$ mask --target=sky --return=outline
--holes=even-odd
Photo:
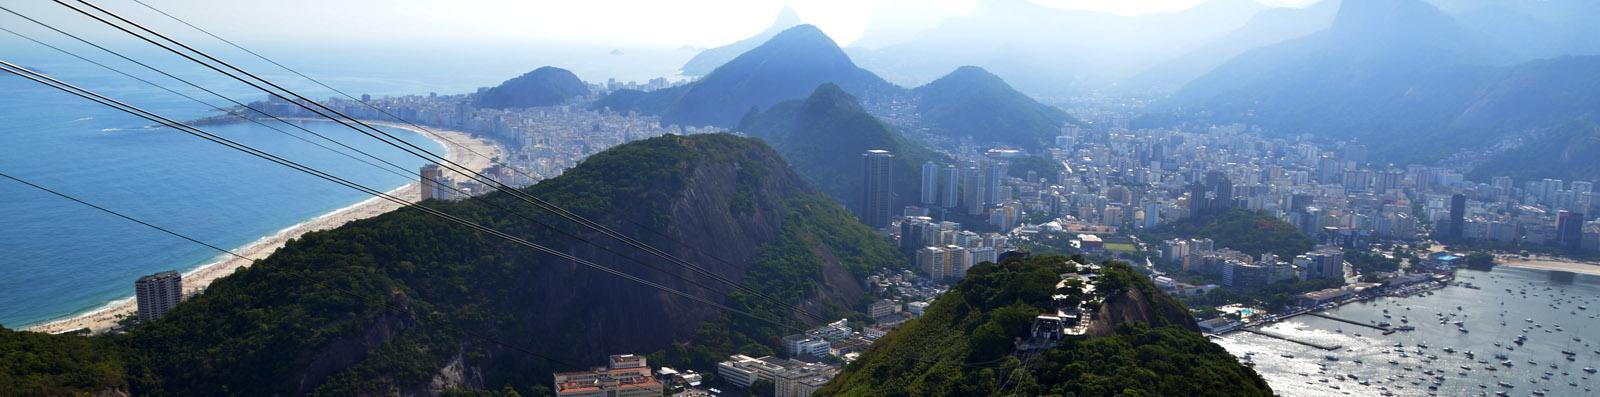
[[[740,39],[766,28],[784,5],[793,7],[805,22],[814,24],[844,45],[861,38],[876,13],[901,13],[916,9],[917,18],[878,17],[879,23],[904,23],[896,28],[915,29],[973,11],[982,0],[592,0],[273,0],[141,0],[230,38],[256,42],[301,42],[314,39],[342,43],[434,44],[457,42],[555,43],[643,48],[712,47]],[[1182,10],[1208,0],[1032,0],[1053,7],[1102,11],[1128,15]],[[47,1],[19,2],[9,6],[43,19],[92,28],[89,21]],[[170,23],[131,0],[95,0],[97,4],[138,20]],[[1264,4],[1297,6],[1316,0],[1255,0]],[[10,25],[14,17],[0,14],[0,25]]]

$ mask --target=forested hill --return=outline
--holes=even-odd
[[[823,83],[806,99],[780,103],[767,111],[748,114],[740,124],[738,130],[765,141],[779,152],[800,173],[825,193],[855,209],[862,202],[862,154],[871,149],[889,150],[894,156],[894,190],[898,203],[890,206],[913,205],[918,196],[920,168],[925,161],[946,162],[944,156],[900,135],[887,125],[866,112],[855,98],[836,85]]]
[[[1013,339],[1027,336],[1034,316],[1054,308],[1052,297],[1063,273],[1077,272],[1076,260],[1063,257],[1036,257],[975,266],[966,277],[927,309],[924,315],[901,326],[874,344],[859,360],[851,364],[817,394],[835,396],[1114,396],[1271,396],[1271,390],[1260,376],[1194,330],[1195,324],[1182,304],[1159,292],[1153,284],[1124,264],[1107,262],[1096,282],[1097,292],[1107,295],[1094,318],[1110,324],[1085,339],[1065,339],[1054,347],[1038,350],[1025,358],[1014,352]]]
[[[567,103],[574,98],[590,94],[588,86],[569,70],[546,66],[506,81],[500,85],[486,90],[475,97],[474,106],[497,109],[553,106]]]
[[[435,394],[458,389],[501,390],[508,386],[527,396],[548,394],[550,372],[600,364],[607,353],[658,353],[692,345],[697,356],[727,355],[742,346],[759,346],[788,331],[749,317],[729,315],[715,308],[556,258],[407,209],[305,236],[253,266],[226,277],[155,322],[138,326],[127,334],[89,337],[0,332],[0,390],[22,390],[24,394],[130,393],[136,395],[352,395]],[[772,296],[823,316],[844,316],[862,297],[861,277],[870,270],[906,266],[892,246],[797,176],[771,149],[755,140],[719,134],[660,137],[619,146],[594,155],[564,174],[526,189],[530,193]],[[532,222],[473,201],[427,202],[429,206],[663,285],[779,321],[818,322],[714,282],[577,228],[502,193],[484,198],[532,218]],[[661,272],[552,232],[536,222],[548,223],[667,270]]]
[[[1079,123],[1064,111],[1038,102],[1013,88],[1000,78],[979,67],[963,66],[943,77],[914,90],[918,98],[918,110],[935,133],[955,137],[971,137],[981,143],[998,143],[1034,150],[1053,146],[1053,139],[1062,133],[1063,126]]]

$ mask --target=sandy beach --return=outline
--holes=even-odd
[[[377,216],[400,208],[399,204],[374,197],[364,201],[323,215],[279,231],[232,251],[252,260],[246,260],[228,255],[220,255],[216,260],[183,273],[184,295],[190,295],[204,290],[210,283],[271,254],[291,240],[310,232],[332,229],[352,221]],[[466,149],[406,125],[373,121],[365,121],[370,124],[412,131],[435,141],[446,147],[450,160],[475,170],[483,170],[490,166],[490,159],[500,154],[500,148],[491,142],[472,137],[466,133],[429,128],[434,133]],[[136,314],[137,307],[131,296],[133,289],[131,283],[128,287],[129,297],[115,301],[98,309],[71,317],[26,327],[28,331],[56,333],[86,328],[97,334],[112,329],[120,319]],[[387,193],[406,200],[419,199],[419,183],[414,182]],[[453,176],[459,180],[463,176]]]
[[[1501,266],[1542,270],[1561,271],[1600,276],[1600,264],[1580,262],[1555,258],[1534,256],[1526,259],[1515,256],[1499,256],[1496,265]]]

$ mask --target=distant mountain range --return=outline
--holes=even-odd
[[[553,106],[567,103],[573,99],[590,94],[588,86],[573,73],[564,69],[546,66],[509,80],[476,95],[474,99],[474,105],[481,108],[493,108],[497,109]]]
[[[29,373],[28,379],[7,378],[8,391],[28,395],[227,395],[242,391],[262,395],[438,395],[460,390],[534,389],[550,383],[550,373],[602,362],[606,354],[625,352],[675,354],[673,362],[703,364],[695,359],[719,359],[790,331],[476,232],[415,210],[404,209],[302,237],[263,260],[220,280],[160,318],[123,334],[88,337],[0,331],[0,374]],[[528,188],[528,192],[782,301],[829,318],[852,316],[864,293],[861,280],[872,270],[907,268],[906,261],[888,241],[803,181],[773,150],[756,140],[723,134],[662,137],[621,145],[594,155],[562,175]],[[429,202],[428,206],[655,283],[777,321],[802,325],[818,322],[746,292],[733,290],[685,268],[650,258],[501,193],[482,198],[537,221],[530,221],[476,202]],[[662,268],[653,269],[537,225],[550,224]]]
[[[1013,88],[1000,78],[979,67],[963,66],[945,76],[926,85],[913,90],[917,98],[917,109],[924,123],[930,125],[935,133],[953,137],[969,136],[982,143],[999,143],[1003,145],[1015,145],[1034,151],[1054,145],[1053,139],[1062,133],[1064,125],[1079,123],[1061,110],[1038,102]]]
[[[801,25],[781,32],[770,40],[736,57],[704,77],[679,89],[660,90],[647,93],[623,92],[611,94],[619,98],[605,98],[595,105],[618,111],[636,110],[645,113],[659,113],[664,122],[683,125],[733,127],[749,112],[762,110],[783,101],[806,97],[820,84],[831,83],[857,95],[897,91],[901,89],[856,66],[834,41],[812,25]]]
[[[1253,49],[1305,36],[1325,29],[1330,26],[1339,8],[1340,0],[1323,0],[1303,8],[1272,8],[1261,11],[1248,20],[1242,27],[1188,52],[1157,64],[1130,79],[1129,84],[1134,87],[1153,89],[1159,92],[1174,90],[1243,53]]]
[[[688,76],[705,76],[729,61],[746,52],[759,46],[784,31],[802,24],[801,20],[796,12],[792,8],[785,6],[770,27],[751,37],[726,45],[701,51],[681,68],[681,73]]]
[[[832,40],[811,25],[802,25],[780,33],[769,41],[737,57],[702,79],[688,85],[650,92],[624,90],[613,93],[595,103],[593,107],[660,115],[664,122],[688,125],[708,125],[729,128],[740,127],[740,121],[752,112],[760,113],[783,101],[806,98],[820,85],[830,85],[851,96],[850,102],[887,98],[914,98],[923,124],[935,133],[952,137],[968,136],[980,141],[1033,149],[1046,147],[1065,124],[1077,122],[1061,110],[1042,104],[1019,92],[998,77],[978,67],[962,67],[934,82],[911,91],[895,86],[856,66]]]
[[[957,67],[965,65],[980,66],[1013,83],[1023,91],[1038,96],[1066,96],[1092,89],[1113,87],[1110,83],[1129,78],[1156,64],[1199,47],[1238,28],[1265,7],[1252,0],[1220,0],[1207,2],[1184,11],[1131,16],[1099,12],[1060,9],[1025,0],[982,1],[970,15],[950,19],[908,41],[872,49],[854,48],[851,53],[867,68],[903,85],[917,85],[929,82]]]
[[[871,149],[889,150],[894,155],[894,190],[899,204],[890,206],[909,205],[917,199],[920,186],[920,166],[927,161],[947,161],[944,157],[902,136],[864,110],[856,99],[834,84],[822,84],[806,99],[781,103],[764,112],[753,113],[745,117],[737,129],[765,141],[780,153],[797,171],[824,192],[853,209],[859,209],[862,204],[862,154]]]
[[[1344,0],[1333,25],[1319,33],[1246,52],[1185,86],[1156,109],[1176,110],[1214,122],[1245,122],[1287,134],[1310,133],[1323,140],[1358,140],[1370,146],[1375,157],[1400,163],[1438,160],[1459,150],[1490,147],[1512,135],[1537,132],[1580,119],[1593,119],[1600,96],[1600,57],[1567,57],[1501,66],[1512,57],[1482,32],[1463,27],[1448,15],[1420,0]],[[1546,157],[1525,159],[1530,162],[1545,161]]]
[[[1600,2],[1585,0],[1429,0],[1456,18],[1463,26],[1486,33],[1494,43],[1507,51],[1511,61],[1522,61],[1566,55],[1600,55],[1600,41],[1592,39],[1600,36]]]

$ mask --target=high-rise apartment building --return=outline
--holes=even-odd
[[[152,321],[176,306],[182,300],[182,275],[174,271],[166,271],[139,278],[135,283],[137,308],[139,321]]]
[[[1458,241],[1462,240],[1464,236],[1465,224],[1466,196],[1462,194],[1455,194],[1451,196],[1449,212],[1450,219],[1446,235],[1446,239],[1450,241]]]
[[[946,273],[948,262],[948,253],[944,248],[929,246],[918,250],[916,257],[916,264],[930,279],[937,280],[943,280],[949,275]]]
[[[422,167],[420,171],[420,200],[439,199],[447,198],[442,193],[445,189],[438,183],[442,181],[442,173],[438,165],[432,164],[427,164]]]
[[[930,161],[923,164],[921,171],[920,201],[923,206],[931,208],[939,203],[939,179],[941,168],[936,164]]]
[[[984,166],[983,172],[984,176],[983,178],[985,186],[984,191],[984,204],[987,206],[995,205],[1001,203],[1001,183],[1003,172],[1003,168],[999,163],[990,162]]]
[[[887,150],[870,150],[863,154],[863,198],[860,215],[863,223],[875,228],[887,228],[892,212],[893,164],[894,156]]]
[[[1577,250],[1581,248],[1583,234],[1584,214],[1562,210],[1558,212],[1556,226],[1558,245],[1568,249]]]
[[[961,174],[960,169],[954,165],[947,165],[941,170],[940,203],[944,208],[955,208],[959,206],[960,198]]]
[[[984,181],[984,175],[981,169],[974,167],[970,167],[965,170],[963,177],[962,190],[962,204],[966,209],[968,214],[975,215],[979,215],[983,214],[986,207],[984,200],[987,196],[985,189],[987,185]]]

